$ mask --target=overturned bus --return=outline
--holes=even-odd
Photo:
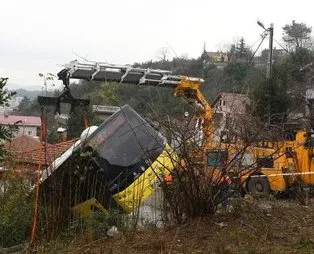
[[[126,213],[130,213],[152,194],[164,177],[170,174],[174,168],[176,157],[164,138],[138,114],[130,106],[125,105],[110,117],[97,128],[89,128],[84,131],[80,139],[67,151],[53,162],[43,173],[41,184],[41,206],[55,214],[64,218],[73,209],[80,216],[88,215],[94,210],[108,211],[113,208],[119,209]]]

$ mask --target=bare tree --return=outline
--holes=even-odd
[[[170,51],[168,47],[162,47],[158,50],[157,55],[158,59],[160,59],[162,61],[167,61],[170,54]]]

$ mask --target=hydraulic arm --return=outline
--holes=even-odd
[[[104,63],[80,63],[77,61],[72,61],[62,70],[58,74],[59,79],[63,80],[64,84],[68,84],[70,79],[77,79],[93,81],[104,81],[102,82],[111,81],[121,83],[145,86],[166,87],[174,89],[174,96],[183,96],[193,100],[202,106],[202,113],[197,117],[200,124],[199,128],[203,131],[206,138],[208,140],[212,132],[212,109],[208,102],[207,102],[200,89],[200,85],[205,81],[200,78],[177,75],[173,75],[170,71],[155,69],[135,68],[128,65],[115,65]]]

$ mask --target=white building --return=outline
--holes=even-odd
[[[10,127],[8,126],[13,126],[14,124],[18,127],[12,131],[14,136],[20,136],[24,135],[36,137],[39,136],[41,121],[40,117],[32,116],[22,116],[10,115],[4,114],[6,115],[0,115],[0,125]]]

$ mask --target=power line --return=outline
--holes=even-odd
[[[279,46],[280,47],[288,53],[290,54],[290,52],[284,47],[275,39],[274,38],[275,41]]]
[[[261,34],[260,38],[259,38],[248,48],[252,49],[255,45],[257,43],[261,40],[262,37],[263,39],[265,35],[263,34]]]
[[[260,36],[263,38],[260,39],[261,41],[256,49],[252,55],[248,62],[249,65],[250,63],[259,49],[261,45],[264,41],[267,36],[267,33],[265,33]]]

